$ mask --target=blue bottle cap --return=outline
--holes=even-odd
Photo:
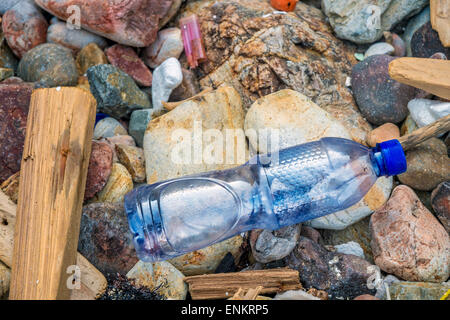
[[[402,173],[407,170],[407,164],[405,154],[403,148],[398,140],[391,140],[376,144],[375,152],[380,154],[381,157],[377,157],[377,162],[380,168],[380,175],[391,176],[397,175]]]

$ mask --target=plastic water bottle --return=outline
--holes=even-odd
[[[396,175],[406,171],[406,159],[400,143],[396,140],[384,142],[373,148],[369,148],[350,140],[339,138],[324,138],[320,140],[280,150],[276,161],[263,161],[272,157],[258,155],[244,165],[231,169],[188,176],[139,187],[125,196],[125,207],[138,256],[142,261],[151,262],[165,260],[205,247],[252,229],[264,229],[273,230],[319,217],[348,208],[363,198],[379,177]]]

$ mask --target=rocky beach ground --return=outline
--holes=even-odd
[[[85,0],[3,0],[0,4],[0,189],[16,202],[31,93],[36,89],[71,86],[90,91],[97,101],[97,115],[84,199],[78,251],[109,279],[108,290],[103,299],[191,299],[184,276],[288,267],[298,271],[303,290],[266,295],[274,299],[407,300],[440,299],[450,288],[450,184],[449,133],[430,139],[407,152],[408,171],[397,176],[380,178],[363,199],[348,209],[276,231],[254,230],[202,249],[164,262],[144,263],[137,258],[123,205],[125,195],[140,185],[207,171],[227,169],[245,163],[250,155],[269,151],[248,133],[243,146],[245,156],[231,163],[190,162],[174,164],[172,156],[178,142],[170,138],[181,129],[192,135],[197,122],[203,130],[227,131],[278,130],[281,148],[329,137],[347,138],[368,146],[405,135],[450,114],[450,101],[391,79],[388,70],[389,62],[404,56],[438,59],[449,59],[450,48],[444,46],[430,22],[429,0],[363,0],[358,2],[342,0],[300,1],[292,12],[277,11],[265,0],[132,0],[121,6],[112,0],[91,1]],[[198,67],[192,68],[183,43],[180,19],[197,14],[207,59],[200,59]],[[0,296],[7,297],[10,269],[0,261]],[[69,6],[80,8],[79,20],[75,19]]]

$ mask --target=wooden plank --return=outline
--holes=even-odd
[[[438,32],[441,43],[446,47],[450,47],[450,0],[430,0],[430,16],[431,24],[433,29]]]
[[[445,60],[418,58],[404,57],[393,60],[389,65],[389,73],[391,78],[397,81],[426,91],[437,96],[447,99],[450,99],[450,60]]]
[[[70,298],[70,291],[67,285],[67,267],[76,264],[76,254],[82,207],[96,111],[96,102],[91,94],[81,89],[72,87],[58,88],[34,90],[31,98],[21,170],[13,253],[10,299],[40,299],[49,300]]]
[[[232,297],[239,289],[244,290],[252,289],[261,286],[260,294],[272,293],[290,290],[295,290],[302,289],[299,279],[299,275],[298,271],[286,268],[273,269],[248,271],[232,273],[210,274],[186,277],[184,280],[189,286],[189,291],[193,300],[214,299],[222,299]]]

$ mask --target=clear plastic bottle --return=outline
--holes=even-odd
[[[324,138],[320,140],[280,150],[276,161],[260,161],[271,157],[257,156],[245,164],[236,168],[193,175],[139,187],[125,196],[125,207],[137,254],[141,260],[151,262],[169,259],[210,245],[251,229],[266,229],[273,230],[312,219],[348,208],[359,201],[369,190],[380,176],[395,175],[406,171],[406,159],[400,143],[396,140],[384,142],[371,149],[350,140],[339,138]]]

